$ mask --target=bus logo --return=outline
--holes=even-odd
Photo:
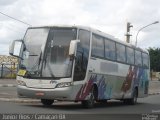
[[[50,84],[56,84],[58,82],[53,80],[52,80],[51,79]]]

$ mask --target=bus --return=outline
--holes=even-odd
[[[148,96],[148,89],[150,77],[150,66],[149,55],[147,51],[128,43],[126,43],[110,35],[89,27],[79,26],[42,26],[40,27],[29,27],[26,32],[22,40],[15,40],[11,43],[9,52],[11,56],[15,56],[19,58],[19,62],[17,76],[16,80],[17,82],[17,92],[19,97],[23,97],[40,99],[43,105],[52,105],[55,100],[79,102],[86,108],[90,108],[94,106],[95,102],[106,102],[113,99],[120,100],[125,103],[133,105],[137,103],[137,98],[144,97]]]

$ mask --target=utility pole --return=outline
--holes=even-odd
[[[130,43],[130,36],[132,36],[130,33],[130,28],[134,26],[130,24],[132,23],[128,22],[127,23],[127,32],[125,36],[126,36],[126,42],[129,43]]]

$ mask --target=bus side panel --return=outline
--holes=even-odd
[[[138,97],[146,97],[148,95],[149,81],[149,69],[139,68],[138,67],[137,74],[136,78],[134,78],[134,83],[133,88],[135,88],[135,86],[138,86]]]
[[[80,90],[76,93],[76,100],[85,100],[89,94],[90,90],[94,83],[95,84],[96,84],[98,88],[98,99],[120,99],[131,98],[132,96],[133,91],[135,87],[138,87],[138,97],[143,97],[147,96],[148,92],[148,85],[149,75],[149,71],[150,70],[139,67],[126,65],[118,63],[116,65],[115,63],[113,64],[118,66],[117,68],[118,70],[114,72],[104,72],[103,68],[101,68],[102,66],[104,67],[106,63],[107,64],[109,64],[114,65],[110,62],[106,62],[105,60],[105,64],[103,60],[92,60],[90,61],[90,65],[94,70],[94,74],[93,72],[89,72],[88,75],[87,80],[85,80],[85,84],[81,84],[81,88],[80,86],[76,87]],[[106,69],[110,70],[113,68],[107,68]],[[103,62],[103,65],[100,64],[102,64]]]
[[[128,70],[128,72],[126,76],[126,78],[122,86],[122,89],[120,89],[124,92],[124,96],[122,97],[127,98],[131,98],[132,96],[132,94],[135,88],[137,87],[138,89],[138,97],[144,97],[148,95],[148,91],[149,75],[149,69],[145,69],[141,67],[134,66],[130,66]]]
[[[74,87],[73,90],[75,94],[76,92],[75,99],[76,100],[86,100],[88,97],[90,91],[94,83],[95,85],[96,83],[98,90],[98,98],[99,100],[103,99],[107,99],[118,98],[116,99],[122,98],[123,94],[123,92],[121,90],[122,85],[124,80],[124,79],[122,76],[121,78],[119,77],[108,75],[97,74],[93,73],[89,73],[88,76],[88,80],[84,83],[86,84],[77,85],[79,84],[75,85],[74,83]],[[78,92],[76,91],[79,90]]]

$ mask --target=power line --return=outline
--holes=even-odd
[[[21,28],[23,27],[21,25],[21,27],[11,23],[7,23],[9,24],[5,24],[4,26],[12,27],[12,28],[16,28],[18,30],[19,28],[19,31],[26,31],[26,27]],[[17,27],[15,27],[15,26],[16,26]]]
[[[27,25],[29,26],[33,26],[27,23],[17,19],[8,15],[1,12],[0,13],[1,14],[10,18],[17,21]]]
[[[21,31],[17,29],[14,28],[16,27],[6,26],[5,26],[7,29],[13,32],[16,32],[17,34],[17,32],[21,34],[24,34],[25,31],[23,29],[24,32]]]

